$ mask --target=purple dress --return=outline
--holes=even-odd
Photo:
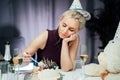
[[[62,40],[59,36],[58,33],[58,29],[56,30],[48,30],[48,38],[45,48],[42,50],[39,49],[37,52],[39,53],[37,53],[38,55],[38,61],[42,60],[44,56],[45,60],[46,59],[54,61],[58,64],[59,68],[60,66],[60,56],[61,52]]]

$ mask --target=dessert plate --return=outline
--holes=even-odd
[[[28,65],[24,66],[18,66],[20,65],[16,66],[15,71],[21,73],[28,73],[32,72],[34,66],[33,63],[29,63]]]

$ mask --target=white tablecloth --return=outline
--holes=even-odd
[[[82,74],[82,70],[80,69],[75,69],[75,70],[67,72],[64,72],[60,70],[61,75],[63,76],[62,80],[82,80],[83,76]],[[20,74],[17,79],[17,75],[13,74],[5,74],[3,75],[2,76],[2,80],[32,80],[31,76],[29,75],[31,74]],[[85,80],[101,80],[101,78],[99,77],[90,77],[86,76]],[[26,77],[26,75],[27,75],[27,76]],[[36,75],[36,77],[37,77],[37,76]]]
[[[60,70],[61,75],[63,76],[62,80],[82,80],[83,76],[82,74],[82,70],[80,69],[75,69],[75,70],[67,72],[64,72]],[[84,80],[101,80],[101,78],[99,77],[92,77],[88,76],[90,77],[86,76]],[[25,78],[25,80],[31,80],[31,76],[27,75]],[[36,80],[35,77],[34,79]]]
[[[24,78],[25,74],[19,74],[19,75],[11,73],[6,73],[8,74],[3,74],[0,76],[0,80],[24,80]]]
[[[68,72],[62,72],[60,69],[60,72],[63,76],[63,80],[82,80],[83,76],[84,77],[82,73],[82,70],[80,69],[75,69],[75,70]],[[93,77],[87,76],[86,75],[85,80],[101,80],[101,78],[99,77]]]

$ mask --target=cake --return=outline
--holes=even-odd
[[[41,80],[58,80],[60,77],[59,70],[57,69],[45,69],[41,71],[38,71],[38,79]]]
[[[48,60],[44,60],[46,59],[42,60],[38,63],[38,66],[34,68],[33,73],[33,75],[37,75],[37,78],[39,79],[32,79],[35,80],[58,80],[59,79],[60,80],[60,76],[59,69],[57,65],[54,61],[50,60],[52,61]]]

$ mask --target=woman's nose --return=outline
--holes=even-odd
[[[63,31],[65,32],[63,33],[67,33],[68,31],[68,29],[66,27]]]

